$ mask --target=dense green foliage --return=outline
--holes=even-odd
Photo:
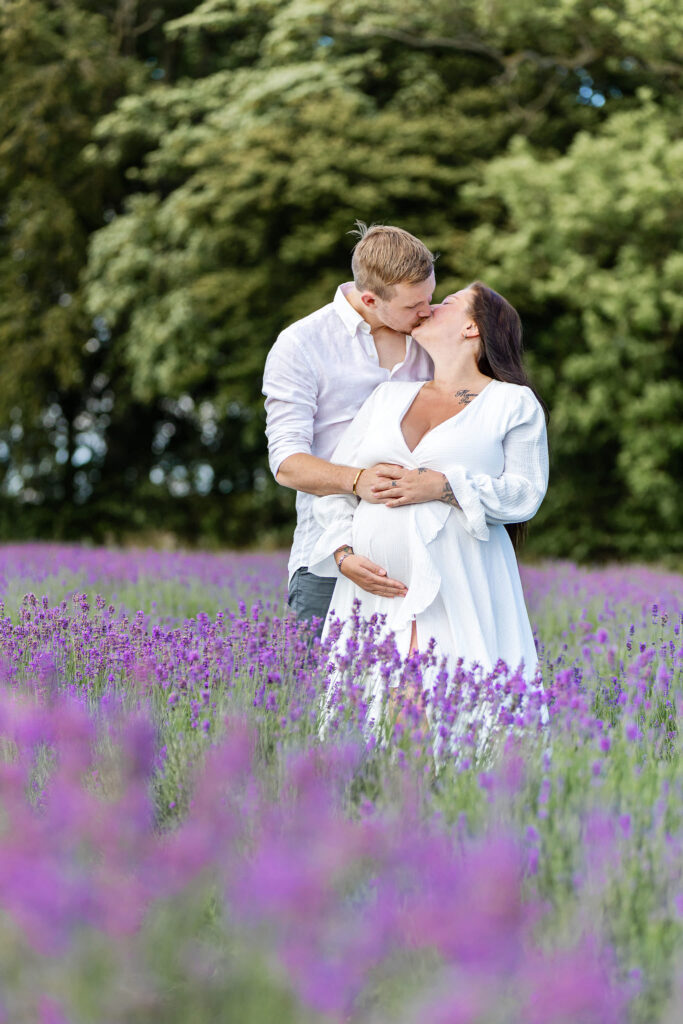
[[[362,4],[355,0],[211,0],[165,5],[164,24],[152,4],[66,2],[59,7],[37,0],[12,0],[0,13],[0,85],[6,100],[0,137],[0,362],[4,380],[0,456],[5,464],[3,531],[103,535],[158,528],[206,541],[244,543],[287,538],[294,504],[267,474],[260,381],[266,353],[282,326],[330,300],[337,282],[347,278],[353,219],[401,223],[439,252],[437,297],[477,276],[507,294],[523,315],[533,377],[551,409],[552,487],[531,534],[534,550],[585,558],[680,553],[681,453],[681,233],[681,20],[675,0],[617,0],[608,7],[567,0],[552,5],[400,0]]]

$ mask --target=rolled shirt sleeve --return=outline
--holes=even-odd
[[[266,432],[268,443],[268,455],[271,472],[275,478],[282,464],[292,454],[311,454],[314,432],[314,421],[317,410],[318,382],[315,368],[306,361],[297,338],[293,333],[286,331],[279,336],[266,361],[263,383],[263,392],[266,396]]]
[[[522,388],[520,392],[520,399],[511,417],[503,441],[504,463],[503,473],[496,477],[471,471],[457,465],[449,468],[446,476],[464,517],[464,526],[471,535],[480,540],[489,540],[488,524],[499,524],[523,522],[532,518],[538,510],[547,490],[549,466],[545,416],[542,407],[529,388]]]

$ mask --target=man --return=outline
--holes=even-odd
[[[331,303],[283,330],[267,357],[264,378],[270,467],[278,483],[297,490],[297,522],[289,563],[289,603],[298,619],[325,618],[336,580],[308,573],[308,558],[321,532],[313,514],[314,496],[352,492],[365,500],[378,501],[372,491],[392,470],[383,464],[361,472],[358,467],[334,465],[329,460],[344,430],[375,387],[385,380],[430,380],[434,374],[430,358],[410,336],[412,330],[431,313],[431,301],[435,285],[434,257],[422,242],[399,227],[378,225],[369,228],[358,222],[359,239],[352,256],[353,282],[340,285]],[[402,583],[388,578],[384,568],[360,557],[345,574],[362,588],[379,595],[396,596],[406,592]]]

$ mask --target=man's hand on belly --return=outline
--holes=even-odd
[[[378,475],[378,482],[373,488],[375,499],[389,507],[393,507],[442,499],[446,478],[442,473],[422,467],[411,470],[393,466],[380,467],[382,471]]]
[[[374,504],[381,503],[382,499],[377,496],[375,489],[387,480],[386,474],[393,473],[404,473],[403,468],[397,465],[388,463],[380,463],[363,470],[358,480],[356,488],[356,493],[361,499]]]
[[[340,573],[362,589],[373,595],[392,598],[405,596],[408,588],[402,583],[387,577],[386,570],[362,556],[354,554],[350,554],[343,559]]]

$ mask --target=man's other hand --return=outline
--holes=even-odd
[[[344,558],[341,568],[341,574],[350,580],[362,589],[377,596],[393,598],[398,597],[404,597],[407,593],[407,587],[402,583],[388,577],[384,569],[362,556],[351,554]]]

